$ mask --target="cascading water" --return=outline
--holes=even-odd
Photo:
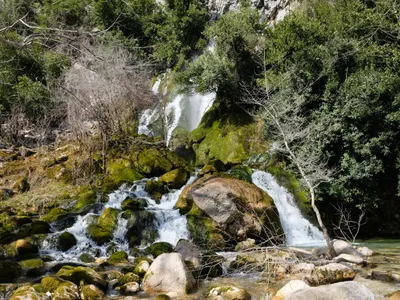
[[[154,225],[158,232],[158,237],[156,241],[168,242],[175,246],[180,238],[189,239],[189,233],[187,229],[187,224],[185,216],[181,216],[178,210],[174,210],[173,207],[184,187],[178,190],[172,190],[163,196],[158,204],[145,190],[145,185],[147,181],[152,179],[144,179],[135,182],[132,187],[128,188],[124,185],[109,195],[108,200],[100,210],[94,211],[82,216],[78,216],[74,224],[65,230],[57,231],[49,235],[43,243],[40,252],[44,255],[51,255],[55,260],[62,261],[77,261],[82,253],[87,253],[95,257],[107,257],[107,250],[111,245],[114,250],[122,250],[129,253],[129,245],[126,236],[128,229],[128,221],[122,217],[122,212],[119,213],[117,227],[113,233],[113,238],[110,242],[100,246],[95,243],[88,235],[88,228],[95,218],[99,216],[104,209],[109,208],[121,209],[121,204],[126,198],[134,196],[146,200],[148,205],[147,210],[154,213],[155,217],[155,223]],[[59,251],[57,245],[58,236],[64,232],[68,232],[74,235],[77,240],[77,245],[66,251]],[[189,179],[188,184],[192,183],[197,178],[194,176]]]
[[[258,170],[254,170],[252,177],[253,183],[262,189],[273,198],[275,205],[277,208],[288,245],[307,246],[319,246],[326,245],[323,235],[319,230],[306,219],[302,215],[294,200],[293,196],[283,187],[278,184],[271,174]]]

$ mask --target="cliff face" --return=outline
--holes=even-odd
[[[298,4],[298,2],[294,0],[250,0],[250,5],[255,8],[259,9],[264,17],[272,22],[277,22],[281,20],[289,11],[295,8]],[[212,14],[215,19],[220,15],[230,11],[238,9],[240,6],[239,0],[208,0],[208,7]]]

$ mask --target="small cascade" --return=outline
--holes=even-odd
[[[41,247],[40,252],[43,255],[49,255],[58,261],[78,261],[81,254],[86,253],[96,257],[106,257],[110,254],[106,252],[111,245],[114,250],[122,250],[129,253],[129,246],[126,237],[129,228],[128,221],[122,217],[122,210],[118,216],[118,223],[116,228],[113,233],[113,238],[110,242],[100,246],[90,239],[88,232],[89,225],[93,223],[96,217],[100,216],[103,210],[107,208],[121,209],[121,205],[124,200],[129,197],[136,197],[145,199],[148,204],[147,210],[153,212],[155,217],[154,225],[158,233],[157,241],[167,242],[175,246],[179,239],[184,238],[189,240],[189,233],[187,229],[187,224],[185,216],[181,216],[178,210],[172,209],[184,187],[178,190],[172,190],[168,193],[164,195],[158,204],[145,190],[145,185],[148,180],[156,180],[157,178],[138,180],[129,188],[125,185],[121,186],[119,189],[108,195],[108,201],[102,205],[102,207],[96,211],[92,211],[83,216],[77,216],[75,223],[70,227],[64,230],[56,231],[48,236]],[[68,232],[74,235],[77,240],[77,245],[64,252],[57,249],[57,244],[58,236],[64,232]],[[197,177],[192,175],[187,184],[192,183]],[[143,248],[149,245],[142,245]]]
[[[286,238],[288,246],[319,246],[326,245],[323,235],[319,230],[306,219],[302,215],[294,200],[293,196],[283,187],[278,184],[272,175],[266,172],[258,170],[254,170],[252,177],[253,183],[262,189],[272,197],[279,214],[281,222]]]

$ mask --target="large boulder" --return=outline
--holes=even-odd
[[[64,232],[59,236],[58,243],[58,249],[64,252],[68,250],[77,244],[77,240],[75,236],[72,234],[68,232]]]
[[[197,231],[199,231],[199,220],[204,220],[204,217],[209,218],[216,225],[213,233],[222,232],[237,242],[245,240],[249,237],[260,239],[265,238],[266,231],[270,236],[282,236],[283,231],[280,222],[278,213],[274,205],[272,198],[259,188],[251,183],[241,180],[215,176],[203,177],[192,184],[185,187],[178,200],[175,207],[179,209],[181,213],[187,213],[188,217],[188,226],[194,240],[198,244],[204,241],[198,239]],[[204,234],[199,238],[204,240]]]
[[[138,158],[137,164],[140,171],[144,174],[150,177],[155,176],[159,176],[176,168],[184,168],[187,164],[187,162],[176,154],[165,149],[161,149],[151,148],[152,149],[147,149],[138,154],[137,160]]]
[[[128,230],[126,234],[126,237],[131,247],[138,246],[142,244],[149,244],[155,241],[158,233],[155,224],[155,217],[154,212],[149,211],[145,210],[134,211],[130,210],[125,210],[121,216],[128,221],[127,226]]]
[[[308,288],[298,290],[288,295],[285,300],[329,300],[347,299],[356,300],[373,300],[375,299],[374,295],[368,288],[361,284],[354,282],[342,282],[334,284]]]
[[[335,262],[345,262],[362,265],[366,265],[367,264],[366,260],[359,256],[352,255],[343,253],[332,259]]]
[[[32,277],[39,276],[45,273],[45,265],[43,261],[44,260],[37,258],[39,259],[32,259],[21,261],[19,263],[22,269],[24,274],[29,277]]]
[[[195,281],[191,273],[185,264],[185,263],[180,253],[164,253],[157,257],[151,265],[144,278],[143,287],[145,291],[154,293],[161,292],[174,292],[180,295],[184,295],[191,291],[194,287]]]

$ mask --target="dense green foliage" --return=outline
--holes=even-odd
[[[400,61],[398,12],[400,4],[391,0],[378,0],[370,3],[357,0],[306,1],[301,8],[273,27],[260,23],[254,11],[246,9],[228,13],[206,30],[209,37],[215,37],[215,54],[205,53],[188,68],[182,77],[186,80],[190,77],[200,90],[217,90],[222,98],[234,95],[244,95],[252,83],[257,82],[264,92],[264,96],[279,114],[283,114],[288,119],[298,118],[297,124],[307,135],[299,134],[299,140],[294,139],[294,147],[327,163],[327,167],[335,170],[333,181],[319,187],[319,198],[328,201],[349,203],[353,206],[369,208],[372,213],[381,212],[375,207],[384,208],[385,218],[393,220],[398,203],[400,188],[400,131]],[[275,138],[268,127],[267,136],[270,140]]]

